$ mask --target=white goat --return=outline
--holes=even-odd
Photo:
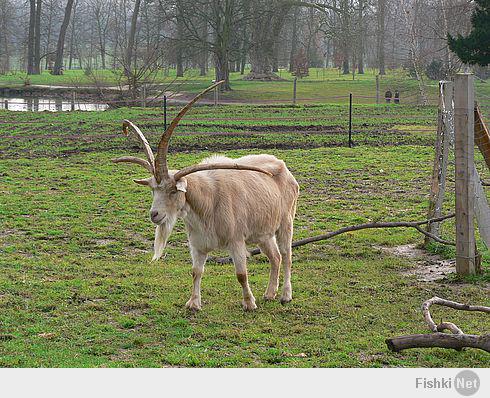
[[[271,267],[269,283],[264,296],[265,300],[274,300],[278,289],[280,263],[284,263],[284,282],[281,304],[292,300],[291,275],[291,246],[296,203],[299,192],[299,186],[283,161],[271,155],[250,155],[235,159],[223,157],[211,157],[199,164],[190,166],[178,171],[168,170],[167,155],[170,137],[181,118],[202,95],[217,86],[220,82],[203,91],[181,110],[161,138],[155,158],[146,139],[138,127],[129,121],[124,121],[123,130],[128,135],[128,126],[132,128],[143,145],[148,160],[128,156],[114,159],[113,162],[129,162],[141,165],[152,174],[151,178],[133,181],[148,186],[153,190],[153,201],[149,216],[156,226],[153,261],[162,256],[168,238],[178,218],[182,218],[186,225],[192,261],[193,288],[191,297],[185,305],[192,310],[201,310],[200,283],[208,253],[216,249],[227,249],[233,259],[237,278],[243,290],[243,306],[245,310],[254,310],[256,306],[254,297],[248,283],[247,272],[247,244],[257,244],[270,261]]]

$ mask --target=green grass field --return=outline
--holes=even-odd
[[[214,367],[333,367],[417,367],[432,366],[471,367],[488,366],[490,355],[476,350],[455,351],[430,349],[391,353],[383,340],[396,335],[428,332],[420,310],[421,302],[435,295],[462,302],[490,305],[490,253],[482,248],[486,273],[470,282],[451,277],[440,282],[421,282],[402,273],[416,266],[410,259],[392,256],[379,248],[422,242],[421,234],[407,229],[365,230],[295,249],[293,261],[293,301],[288,305],[260,300],[268,280],[268,264],[262,255],[249,260],[250,283],[259,307],[254,313],[244,313],[240,305],[241,291],[232,266],[208,262],[202,284],[203,311],[192,315],[185,308],[192,284],[190,259],[183,224],[177,223],[163,261],[150,264],[153,230],[147,214],[152,199],[149,190],[132,183],[131,179],[146,176],[141,168],[110,163],[111,158],[126,154],[140,155],[138,145],[121,134],[121,120],[126,117],[140,125],[154,147],[163,128],[161,109],[126,108],[103,112],[35,113],[0,111],[0,367],[136,367],[189,366]],[[301,186],[295,230],[295,240],[371,220],[399,221],[425,219],[432,164],[436,111],[435,107],[355,105],[354,148],[346,148],[347,108],[342,104],[295,107],[229,106],[194,108],[180,125],[171,145],[170,166],[178,169],[216,152],[234,156],[267,151],[285,160]],[[484,314],[435,309],[434,318],[455,322],[467,333],[482,334],[488,331],[488,319]],[[453,208],[453,182],[448,181],[447,213]],[[443,236],[452,241],[454,224],[444,223]],[[478,168],[487,179],[488,173],[478,156]],[[439,246],[433,247],[451,257],[454,253]]]
[[[372,104],[376,102],[376,71],[372,69],[367,69],[365,74],[352,76],[339,74],[338,69],[330,68],[310,68],[309,76],[298,80],[297,99],[298,103],[348,103],[349,92],[353,94],[355,102],[360,103]],[[279,74],[283,81],[268,82],[246,81],[239,72],[231,73],[230,78],[232,91],[221,94],[220,99],[227,101],[246,102],[250,103],[261,102],[288,102],[292,101],[293,83],[293,76],[285,70],[280,70]],[[120,74],[107,70],[94,71],[92,76],[85,75],[83,70],[66,70],[62,76],[52,76],[47,70],[40,75],[32,75],[27,77],[25,73],[18,72],[0,75],[0,87],[22,87],[27,79],[33,85],[46,85],[82,87],[95,85],[94,75],[98,84],[102,86],[117,86]],[[155,84],[165,85],[169,91],[184,93],[196,93],[209,86],[214,78],[214,72],[211,68],[207,76],[199,76],[198,70],[186,70],[184,78],[175,78],[175,70],[170,70],[167,77],[162,70],[156,77]],[[407,78],[407,72],[402,70],[395,70],[380,78],[380,94],[382,98],[388,88],[400,91],[402,103],[415,104],[419,101],[418,85],[415,80]],[[437,103],[437,92],[438,82],[426,79],[426,87],[429,101],[432,105]],[[477,80],[476,85],[477,92],[490,99],[490,84]]]

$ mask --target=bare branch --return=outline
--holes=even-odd
[[[436,240],[441,243],[449,245],[454,245],[456,243],[443,240],[435,236],[420,228],[420,226],[445,220],[456,217],[454,213],[447,215],[427,220],[411,222],[376,222],[360,224],[344,227],[332,232],[295,241],[291,244],[293,248],[305,245],[311,243],[323,240],[326,240],[341,234],[364,229],[381,228],[394,228],[405,227],[414,228],[418,231]],[[214,258],[215,261],[221,263],[226,263],[231,262],[231,258],[226,257],[224,258]],[[257,248],[250,251],[250,255],[256,255],[262,252]]]
[[[433,334],[418,334],[402,336],[388,339],[385,341],[389,349],[396,352],[406,349],[413,348],[429,348],[434,347],[460,350],[466,347],[477,348],[485,351],[490,352],[490,334],[480,336],[464,334],[462,330],[456,325],[450,322],[443,322],[438,325],[434,322],[430,313],[430,309],[431,305],[440,305],[455,309],[467,311],[478,311],[490,314],[490,307],[482,306],[474,306],[460,303],[444,299],[437,297],[433,297],[423,303],[422,308],[424,318]],[[445,330],[449,330],[452,334],[442,333]]]

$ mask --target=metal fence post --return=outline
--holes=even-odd
[[[349,140],[348,142],[349,148],[352,148],[353,144],[352,137],[352,102],[353,96],[351,92],[349,95]]]
[[[376,75],[376,102],[377,106],[379,104],[380,94],[379,76],[380,75]]]
[[[293,106],[297,105],[296,104],[297,87],[297,77],[295,77],[293,83]]]
[[[168,130],[167,129],[167,97],[165,94],[163,99],[164,121],[164,131]]]

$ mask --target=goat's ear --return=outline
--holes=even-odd
[[[147,178],[149,179],[134,179],[133,181],[138,184],[146,186],[150,186],[150,182],[151,178]]]
[[[176,183],[176,189],[179,191],[183,192],[187,192],[187,180],[184,178],[180,178]]]

